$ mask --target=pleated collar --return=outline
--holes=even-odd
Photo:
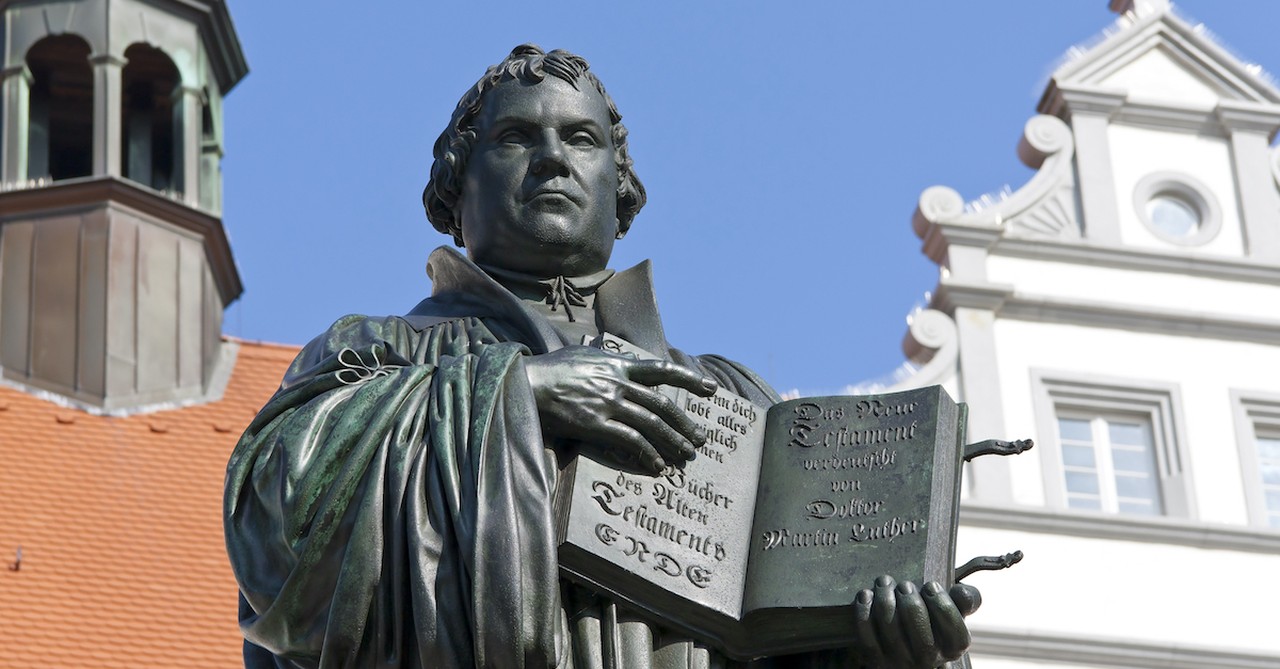
[[[498,318],[515,327],[525,338],[524,343],[537,353],[558,349],[566,343],[548,319],[455,249],[442,245],[431,253],[427,265],[427,272],[433,283],[433,296],[422,301],[403,318],[419,331],[441,322],[467,316]],[[661,357],[667,357],[668,347],[658,310],[652,280],[652,264],[647,260],[631,268],[615,273],[610,269],[582,279],[584,284],[573,283],[578,290],[594,282],[597,325],[601,330],[616,335]]]

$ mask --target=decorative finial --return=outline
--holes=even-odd
[[[1162,14],[1168,12],[1171,8],[1171,0],[1110,0],[1109,6],[1112,11],[1118,14],[1123,14],[1131,12],[1138,17],[1143,17],[1154,14]]]

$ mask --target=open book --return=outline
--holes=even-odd
[[[914,582],[936,581],[948,587],[952,582],[966,406],[954,402],[940,386],[879,395],[803,398],[785,401],[766,410],[722,389],[709,399],[673,390],[674,401],[705,427],[710,438],[694,459],[657,477],[613,468],[585,457],[574,458],[561,474],[556,503],[562,573],[658,619],[662,625],[704,640],[739,659],[846,646],[851,642],[853,598],[883,573]],[[608,340],[607,346],[650,358],[624,342]]]

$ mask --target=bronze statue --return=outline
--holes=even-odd
[[[690,458],[706,434],[656,388],[670,384],[706,396],[722,386],[763,406],[779,401],[775,391],[748,369],[718,356],[690,356],[666,344],[646,263],[618,273],[606,268],[615,240],[623,237],[646,198],[627,152],[627,135],[614,104],[581,57],[526,45],[517,48],[466,93],[438,142],[424,202],[429,220],[468,252],[439,247],[429,258],[433,294],[403,317],[344,316],[298,355],[278,391],[246,431],[229,463],[224,511],[228,549],[240,587],[246,667],[709,667],[734,665],[712,648],[669,632],[559,577],[551,508],[558,458],[577,451],[651,472]],[[962,616],[977,604],[973,588],[897,583],[887,575],[858,594],[850,620],[858,647],[755,662],[753,666],[852,666],[932,667],[960,656],[970,641]],[[662,357],[640,361],[580,344],[607,331]]]

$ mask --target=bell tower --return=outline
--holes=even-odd
[[[243,290],[221,219],[222,98],[247,72],[247,66],[224,0],[0,0],[0,221],[0,379],[27,388],[54,393],[94,412],[129,412],[153,405],[197,402],[216,391],[218,375],[230,368],[221,332],[222,312]]]

